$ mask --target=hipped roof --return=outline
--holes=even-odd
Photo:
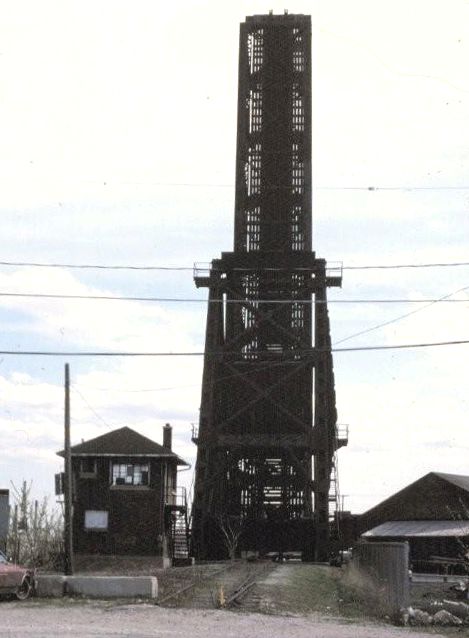
[[[71,447],[71,455],[76,457],[79,456],[102,456],[117,457],[121,456],[130,457],[154,457],[172,459],[176,461],[178,465],[190,465],[169,449],[140,434],[125,425],[124,427],[118,429]],[[57,454],[63,457],[65,456],[65,451],[61,450]]]

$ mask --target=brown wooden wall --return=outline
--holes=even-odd
[[[74,511],[73,526],[74,548],[77,553],[87,554],[91,553],[110,554],[151,555],[162,555],[163,516],[164,494],[166,488],[163,484],[164,466],[168,462],[168,471],[173,474],[175,485],[176,463],[168,460],[133,458],[120,458],[113,461],[121,463],[149,463],[150,477],[149,486],[111,486],[110,457],[97,458],[97,472],[95,478],[80,478],[79,466],[80,458],[74,458],[72,462],[74,478]],[[108,511],[108,529],[101,531],[85,530],[85,514],[87,510]]]

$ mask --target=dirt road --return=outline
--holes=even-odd
[[[104,637],[159,638],[322,638],[397,638],[437,638],[440,634],[419,632],[375,624],[352,623],[318,616],[287,617],[256,614],[239,614],[227,611],[168,609],[146,604],[118,606],[100,602],[95,603],[73,602],[42,602],[35,601],[28,603],[0,602],[0,633],[3,638],[23,638],[28,635],[37,638],[67,638],[71,637],[88,638]]]

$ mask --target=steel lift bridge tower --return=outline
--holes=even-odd
[[[192,516],[193,550],[199,559],[215,559],[227,556],[221,525],[241,525],[242,531],[237,550],[264,553],[272,551],[299,551],[304,560],[327,558],[329,548],[330,504],[335,452],[347,440],[337,435],[334,381],[326,291],[328,286],[341,286],[341,268],[331,272],[312,250],[311,171],[311,20],[308,15],[267,15],[248,16],[240,31],[238,118],[234,250],[213,261],[208,269],[195,268],[195,286],[209,288],[209,296],[200,421],[193,438],[198,447]]]

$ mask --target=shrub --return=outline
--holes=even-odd
[[[48,569],[60,569],[63,564],[64,549],[63,544],[63,518],[61,512],[51,510],[47,497],[40,501],[31,499],[31,485],[24,481],[20,490],[12,483],[14,503],[15,502],[10,520],[9,532],[7,539],[7,552],[14,562],[26,565]]]

